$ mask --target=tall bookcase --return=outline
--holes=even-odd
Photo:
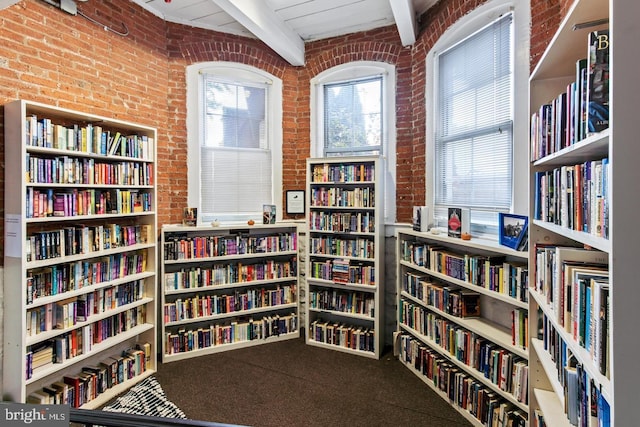
[[[400,361],[445,399],[474,425],[494,425],[492,419],[498,416],[511,419],[514,425],[527,418],[528,412],[527,287],[528,267],[527,252],[516,251],[491,241],[474,238],[468,241],[443,235],[402,229],[397,232],[397,284],[398,328],[395,338],[396,351]]]
[[[588,34],[595,30],[609,28],[609,127],[557,151],[532,160],[530,164],[530,215],[532,219],[530,233],[531,251],[530,330],[542,330],[531,336],[531,418],[540,416],[555,426],[569,425],[573,410],[584,411],[580,416],[596,420],[603,418],[600,425],[637,425],[637,388],[640,378],[635,355],[640,351],[637,335],[639,291],[637,285],[637,213],[640,205],[633,189],[640,180],[640,171],[637,160],[640,156],[640,146],[636,145],[638,128],[635,107],[640,96],[640,88],[637,84],[637,71],[640,55],[638,18],[640,6],[637,2],[615,2],[608,0],[576,0],[570,7],[560,26],[530,77],[530,107],[532,114],[563,92],[576,78],[576,61],[587,56]],[[595,167],[599,164],[609,164],[599,176],[604,183],[601,195],[596,190],[597,202],[589,203],[583,213],[597,215],[598,210],[588,210],[603,205],[608,214],[597,227],[576,227],[574,222],[554,221],[546,215],[540,216],[535,201],[543,187],[537,179],[543,174],[580,165],[584,168]],[[600,288],[596,282],[588,282],[576,291],[574,281],[567,301],[578,299],[578,313],[585,312],[585,317],[567,325],[566,306],[548,297],[557,281],[541,280],[542,288],[536,288],[534,280],[542,277],[539,255],[549,244],[585,247],[596,253],[607,266],[608,295],[597,292]],[[595,332],[596,336],[608,338],[600,342],[581,339],[581,327],[590,328],[594,323],[596,328],[604,326],[609,333]],[[573,398],[566,375],[576,372],[581,379],[578,399]],[[600,306],[597,299],[579,299],[584,294],[600,295]],[[567,357],[575,366],[565,369]],[[605,24],[589,25],[600,20],[608,20]],[[609,363],[602,366],[602,354]],[[604,317],[593,317],[594,310]],[[593,403],[595,414],[588,407]]]
[[[4,341],[4,399],[16,402],[63,403],[94,409],[156,371],[156,365],[156,220],[155,152],[156,130],[149,127],[18,99],[5,105],[5,172]]]
[[[161,296],[162,301],[161,326],[163,363],[212,353],[299,337],[298,301],[298,234],[296,225],[282,223],[246,226],[220,227],[169,225],[162,227],[162,245],[163,251]]]
[[[383,330],[383,284],[384,274],[383,193],[384,185],[381,157],[307,158],[307,196],[306,211],[308,223],[306,269],[306,309],[305,324],[307,344],[373,358],[380,358],[384,341]]]

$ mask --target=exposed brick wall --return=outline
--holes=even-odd
[[[129,36],[121,37],[79,16],[73,16],[37,0],[24,0],[0,11],[0,105],[18,99],[24,99],[151,126],[158,128],[158,140],[167,140],[167,120],[168,112],[166,95],[169,83],[165,37],[165,22],[128,1],[116,0],[95,1],[77,4],[82,12],[120,31],[125,31],[122,22],[128,28]],[[1,188],[4,189],[4,111],[0,109],[0,156],[3,167]],[[161,213],[168,202],[167,196],[159,191],[159,204]],[[164,182],[167,176],[159,169],[158,178]],[[4,191],[0,190],[2,196],[1,205],[4,212]],[[160,167],[165,162],[161,158]]]
[[[109,0],[78,3],[79,10],[121,32],[123,22],[129,30],[128,37],[121,37],[78,16],[69,15],[38,0],[24,0],[0,11],[0,105],[16,99],[27,99],[156,127],[158,131],[158,224],[178,222],[187,199],[185,66],[199,61],[235,61],[268,71],[283,80],[284,99],[283,124],[283,190],[305,188],[305,160],[310,151],[310,80],[319,73],[333,66],[356,60],[382,61],[396,65],[397,79],[396,109],[397,119],[397,220],[410,221],[412,205],[424,204],[425,174],[425,86],[426,80],[425,61],[428,51],[449,26],[486,0],[442,0],[421,18],[418,40],[411,48],[402,47],[394,26],[308,43],[306,47],[306,66],[292,67],[260,41],[166,22],[127,0]],[[536,63],[572,0],[532,0],[532,27],[531,68]],[[0,113],[0,164],[4,165],[4,114]],[[4,206],[4,192],[0,190],[0,208]],[[4,173],[0,185],[4,187]]]

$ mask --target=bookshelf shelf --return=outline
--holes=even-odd
[[[383,322],[384,238],[383,233],[383,177],[382,158],[373,156],[309,158],[306,164],[307,169],[306,214],[308,230],[307,235],[305,325],[307,344],[377,359],[381,354],[384,339]],[[355,308],[357,298],[363,298],[372,310],[373,316]],[[350,305],[343,311],[318,307],[333,307],[341,304]]]
[[[161,297],[163,311],[160,316],[163,363],[260,344],[299,337],[298,316],[299,307],[298,292],[298,233],[296,224],[280,223],[266,225],[213,227],[170,225],[163,226],[161,233],[162,254]]]
[[[502,395],[505,399],[525,412],[528,411],[528,406],[524,404],[516,399],[511,393],[506,393],[488,379],[484,374],[484,373],[470,367],[450,354],[449,350],[443,348],[430,338],[422,334],[418,331],[403,324],[401,324],[401,329],[409,333],[434,350],[450,363],[465,371],[477,381],[481,383],[487,388],[498,394]]]
[[[489,413],[503,409],[505,404],[515,408],[514,417],[526,420],[529,411],[527,385],[529,352],[527,348],[527,297],[528,253],[510,249],[494,242],[478,239],[467,241],[437,234],[416,231],[410,228],[402,228],[397,231],[397,263],[398,329],[396,338],[401,360],[415,371],[415,363],[438,364],[445,378],[457,381],[455,375],[480,384],[475,393],[492,395]],[[462,317],[462,297],[472,295],[473,307],[479,306],[479,310]],[[459,391],[444,394],[450,402],[478,398]],[[475,422],[483,422],[463,408],[456,408]]]
[[[66,404],[88,408],[98,406],[155,372],[156,334],[156,231],[155,142],[158,134],[154,128],[19,99],[5,105],[5,284],[5,316],[12,321],[12,328],[5,329],[3,371],[25,373],[3,376],[4,400],[33,403]],[[133,373],[120,377],[97,395],[82,395],[81,390],[111,374],[119,365]],[[115,140],[122,150],[104,155]],[[128,178],[100,184],[107,175]],[[64,388],[59,385],[74,377],[77,382]],[[113,205],[102,203],[113,199]]]
[[[608,47],[608,127],[554,153],[531,162],[529,170],[530,217],[534,218],[530,232],[530,285],[529,312],[540,314],[529,318],[530,327],[540,331],[532,340],[530,363],[543,368],[533,370],[530,383],[531,416],[540,415],[554,423],[594,423],[605,426],[634,424],[637,417],[637,403],[633,399],[640,376],[633,355],[640,351],[637,335],[638,301],[636,248],[638,239],[636,213],[640,205],[635,197],[630,197],[629,189],[640,179],[640,171],[637,164],[640,148],[629,142],[637,139],[637,119],[627,112],[634,108],[640,95],[633,69],[637,68],[640,51],[637,41],[640,31],[634,18],[640,11],[638,3],[620,4],[610,0],[574,0],[569,6],[556,34],[530,76],[529,87],[529,106],[532,116],[544,105],[568,92],[577,80],[578,61],[588,57],[589,35],[594,31],[608,30]],[[588,208],[583,210],[583,225],[554,221],[544,216],[536,216],[536,192],[542,187],[538,180],[541,174],[551,174],[577,165],[596,171],[596,179],[585,179],[587,183],[597,182],[594,204],[590,185],[582,185]],[[554,247],[576,247],[585,249],[583,253],[600,255],[603,273],[591,266],[591,277],[572,272],[571,261],[581,261],[567,256],[552,264],[562,272],[570,285],[557,286],[559,276],[543,274],[544,253],[551,253],[557,258],[562,250]],[[599,21],[605,23],[576,29],[575,24]],[[571,392],[574,381],[578,382],[580,397]],[[565,193],[561,186],[558,194],[562,203]],[[578,105],[581,97],[577,95],[573,105]],[[559,288],[558,298],[551,296]],[[571,379],[562,382],[558,377]]]
[[[446,391],[439,388],[434,382],[433,378],[428,377],[420,371],[416,369],[416,367],[412,365],[412,361],[399,360],[413,373],[419,378],[430,388],[439,396],[445,400],[450,400],[450,398]],[[475,415],[468,410],[457,405],[452,403],[452,407],[460,413],[468,421],[475,427],[482,427],[485,425],[477,419]]]

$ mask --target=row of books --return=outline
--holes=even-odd
[[[412,286],[408,284],[409,279],[407,279],[407,292],[414,291],[411,295],[419,299],[427,305],[435,308],[443,312],[456,317],[479,317],[481,314],[481,301],[479,293],[453,285],[434,282],[422,277],[418,282],[418,286]]]
[[[325,320],[318,318],[311,322],[309,328],[309,340],[352,350],[375,353],[375,331],[370,328]]]
[[[279,279],[297,279],[297,258],[283,261],[269,260],[252,264],[237,263],[233,264],[215,264],[210,268],[197,267],[164,273],[164,282],[166,291],[185,289],[193,289],[245,283],[249,284],[255,281]]]
[[[375,214],[372,212],[337,212],[311,211],[309,219],[309,229],[312,231],[346,232],[365,233],[375,233]]]
[[[480,372],[495,384],[503,387],[499,379],[500,371],[494,371],[487,359],[483,349],[485,347],[490,350],[497,350],[501,353],[513,354],[509,350],[501,348],[492,342],[467,330],[462,326],[433,312],[422,306],[403,300],[399,308],[401,323],[427,338],[437,345],[441,347],[457,359]],[[527,388],[518,382],[522,388],[512,388],[513,393],[519,396],[519,401],[526,402],[526,393],[520,393]],[[526,335],[518,347],[522,348],[528,337]],[[508,383],[511,379],[504,377],[503,382]],[[523,335],[527,330],[523,329]]]
[[[193,320],[226,313],[241,313],[249,310],[266,307],[277,307],[281,305],[296,303],[297,299],[297,287],[293,285],[273,288],[247,289],[243,292],[237,291],[231,295],[203,295],[197,294],[191,298],[178,298],[172,302],[165,303],[163,311],[165,323],[187,320]]]
[[[351,164],[316,164],[312,165],[311,175],[311,179],[313,183],[322,182],[370,182],[374,180],[375,174],[375,167],[373,163]]]
[[[375,243],[372,239],[358,238],[345,238],[330,236],[324,237],[311,237],[309,241],[310,246],[309,250],[311,254],[339,256],[346,257],[351,257],[365,259],[373,259],[375,255]]]
[[[251,254],[271,253],[297,250],[297,233],[280,233],[264,236],[254,236],[242,233],[223,235],[213,235],[191,236],[185,233],[168,235],[163,247],[164,259],[166,261],[209,258],[221,256]]]
[[[28,235],[26,243],[26,258],[27,262],[98,252],[115,248],[131,246],[138,244],[149,243],[153,232],[150,224],[124,225],[114,223],[91,226],[71,226],[56,230],[38,232]]]
[[[66,330],[85,322],[90,322],[92,316],[96,316],[135,302],[144,298],[143,290],[135,294],[122,292],[118,294],[115,288],[99,289],[95,293],[87,294],[81,296],[43,305],[27,311],[26,337],[34,337],[42,333],[55,330]],[[144,306],[138,306],[123,312],[124,316],[118,320],[134,326],[144,319]],[[126,326],[126,330],[131,327]]]
[[[609,182],[609,163],[608,158],[604,158],[573,165],[567,165],[548,171],[535,173],[534,206],[534,218],[559,225],[573,230],[580,231],[601,237],[608,238],[609,232],[609,203],[607,193]]]
[[[344,313],[355,314],[374,318],[375,302],[373,294],[364,292],[352,292],[330,289],[324,289],[320,290],[310,289],[308,292],[309,309],[333,311]]]
[[[375,270],[373,266],[360,263],[355,263],[348,259],[332,259],[334,260],[314,261],[311,262],[311,270],[309,273],[309,277],[313,278],[333,281],[335,283],[364,285],[375,286]]]
[[[119,355],[107,358],[97,364],[83,367],[80,372],[74,375],[65,375],[59,380],[32,392],[27,397],[26,402],[33,404],[58,405],[67,405],[77,408],[90,401],[117,385],[143,374],[148,368],[151,358],[151,351],[150,344],[146,343],[141,346],[124,351]]]
[[[576,69],[575,80],[567,85],[566,90],[561,93],[549,102],[540,106],[531,116],[530,140],[531,144],[531,160],[537,160],[570,146],[584,139],[590,135],[608,128],[609,118],[609,30],[598,30],[590,33],[585,43],[585,53],[588,57],[576,60]]]
[[[63,294],[67,292],[81,289],[144,272],[146,269],[147,251],[137,251],[136,252],[117,254],[106,256],[93,260],[87,260],[30,270],[28,272],[26,287],[26,304],[38,305],[38,299],[49,296]]]
[[[402,334],[399,339],[399,356],[400,360],[415,371],[436,389],[445,394],[450,402],[471,415],[483,425],[495,427],[523,427],[527,425],[527,414],[513,404],[508,402],[497,393],[489,389],[477,380],[470,376],[434,350],[407,334]],[[520,363],[517,375],[525,376],[522,371],[526,371],[526,363]]]
[[[148,191],[115,189],[105,190],[88,189],[84,190],[75,189],[63,190],[48,189],[40,190],[28,186],[26,194],[26,217],[30,218],[90,216],[112,214],[126,214],[148,212],[152,211],[153,201],[153,194]]]
[[[85,126],[75,124],[71,127],[67,127],[61,124],[56,124],[49,118],[39,118],[34,114],[26,117],[25,144],[29,146],[81,152],[105,155],[116,155],[149,160],[153,160],[154,148],[154,138],[146,135],[122,135],[118,130],[107,130],[98,125],[89,123]]]
[[[67,300],[61,301],[54,303],[48,303],[41,306],[36,310],[43,310],[43,306],[49,313],[53,307],[53,319],[45,319],[55,324],[56,317],[59,313],[55,312],[57,304],[64,304],[69,301],[74,301],[77,303],[76,314],[78,321],[86,321],[89,315],[98,314],[117,307],[134,302],[144,297],[145,292],[144,287],[145,285],[143,279],[129,282],[116,285],[97,289]],[[38,304],[38,300],[36,298],[34,306]],[[50,313],[45,315],[49,317]]]
[[[400,260],[415,266],[420,267],[440,273],[453,278],[503,294],[508,295],[519,301],[527,302],[528,298],[528,268],[526,262],[508,261],[502,256],[493,257],[455,252],[447,248],[434,244],[429,244],[417,241],[403,240],[400,246]]]
[[[343,188],[337,187],[311,187],[310,192],[310,206],[314,208],[320,207],[325,208],[329,207],[362,208],[375,208],[375,192],[374,188],[370,187]]]
[[[67,156],[47,157],[42,157],[27,153],[26,166],[26,183],[64,184],[91,185],[148,186],[154,185],[154,173],[153,164],[128,161],[112,162],[100,162],[90,158],[76,158]]]
[[[611,417],[609,403],[601,392],[600,386],[595,379],[589,375],[582,364],[571,351],[566,343],[550,321],[543,315],[540,320],[543,324],[542,334],[544,349],[548,352],[555,364],[558,381],[562,388],[564,396],[564,410],[571,425],[592,427],[593,426],[611,426]],[[601,374],[603,369],[601,366]]]
[[[168,355],[189,352],[216,346],[258,340],[264,340],[284,334],[292,333],[298,331],[298,318],[296,312],[288,315],[279,315],[275,314],[258,319],[251,319],[241,320],[225,323],[218,323],[192,329],[181,328],[174,332],[169,331],[165,333],[165,354]]]
[[[146,311],[143,305],[118,313],[114,315],[65,332],[61,331],[61,335],[30,345],[27,349],[25,357],[25,378],[30,379],[37,370],[54,363],[63,363],[68,360],[91,352],[94,345],[99,344],[121,333],[128,331],[145,322]],[[39,354],[42,350],[48,348],[52,349],[45,352],[52,357],[44,360],[40,359],[38,364],[34,367],[33,362],[34,355]]]
[[[536,272],[535,290],[543,296],[552,309],[556,321],[573,339],[576,343],[587,350],[594,363],[598,366],[603,374],[609,375],[609,366],[610,328],[610,289],[607,254],[597,251],[570,247],[537,245],[535,250],[536,262]]]

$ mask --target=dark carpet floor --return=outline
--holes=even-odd
[[[396,359],[390,350],[379,361],[307,345],[300,338],[177,361],[160,365],[156,377],[170,399],[191,419],[260,427],[281,426],[406,426],[469,427],[470,423]]]

